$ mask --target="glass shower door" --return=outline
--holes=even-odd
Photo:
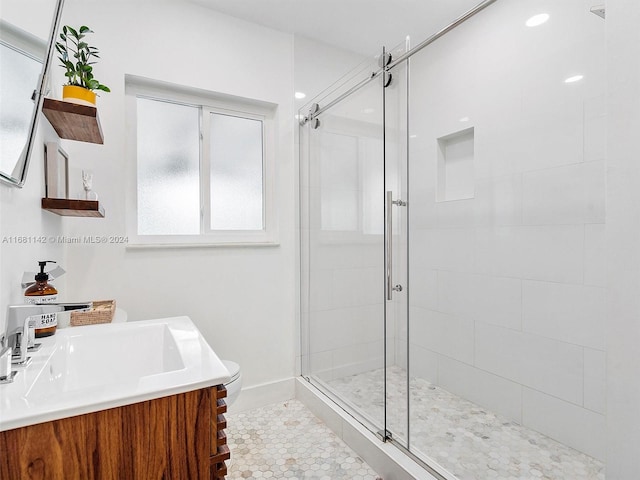
[[[384,123],[385,188],[386,250],[386,342],[387,360],[385,368],[386,392],[385,399],[387,434],[397,445],[409,448],[408,399],[408,303],[409,294],[408,271],[408,216],[409,206],[407,147],[408,143],[407,124],[407,72],[406,61],[388,70],[383,94],[385,108]],[[390,61],[401,56],[409,46],[403,44],[389,51]]]
[[[392,74],[382,72],[379,64],[368,64],[349,81],[319,101],[320,112],[301,129],[302,268],[303,356],[303,374],[379,436],[408,448],[408,268],[407,89],[407,69],[404,64],[395,68]],[[391,58],[398,57],[406,51],[403,44],[382,55]]]
[[[302,160],[302,217],[309,219],[302,232],[302,273],[303,325],[307,326],[303,335],[304,347],[303,374],[374,432],[384,431],[385,419],[384,383],[385,375],[384,224],[385,216],[383,128],[383,103],[381,78],[375,78],[331,106],[328,99],[319,101],[321,113],[301,130]]]

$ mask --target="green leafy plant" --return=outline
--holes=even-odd
[[[91,60],[100,58],[98,54],[98,49],[89,45],[84,39],[86,35],[93,32],[88,26],[82,26],[77,30],[65,24],[60,35],[61,41],[56,42],[55,46],[60,56],[57,58],[62,62],[61,66],[67,69],[65,75],[68,79],[68,85],[73,85],[85,88],[89,90],[99,90],[110,93],[110,89],[94,78],[93,73],[93,66],[96,62]]]

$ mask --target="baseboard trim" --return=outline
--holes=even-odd
[[[295,398],[295,379],[293,377],[243,388],[235,403],[229,407],[229,413],[238,413],[272,404],[289,400]]]

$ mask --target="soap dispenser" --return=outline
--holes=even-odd
[[[57,263],[53,261],[39,261],[40,272],[35,275],[35,283],[26,289],[24,295],[24,300],[26,304],[45,303],[56,303],[58,299],[58,293],[54,286],[49,283],[49,274],[43,270],[47,263]],[[57,314],[53,313],[38,316],[36,321],[35,330],[35,338],[50,336],[55,334],[57,326]]]

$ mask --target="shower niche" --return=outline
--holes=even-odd
[[[474,198],[475,192],[474,149],[474,128],[472,127],[438,138],[437,142],[437,202],[470,199]]]

